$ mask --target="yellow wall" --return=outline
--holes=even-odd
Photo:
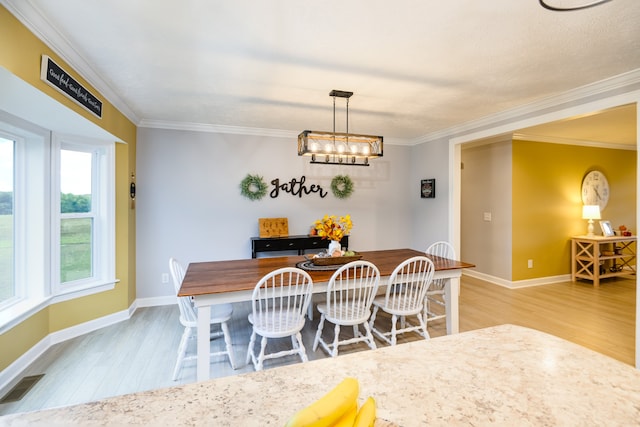
[[[45,83],[40,78],[40,63],[42,54],[48,55],[63,68],[67,70],[82,84],[94,94],[100,94],[81,75],[65,62],[27,29],[2,6],[0,6],[0,66],[6,69],[44,93],[116,136],[127,144],[116,144],[116,276],[120,281],[113,290],[52,305],[42,310],[0,336],[0,370],[3,370],[48,334],[110,314],[127,309],[135,299],[135,225],[135,210],[131,209],[129,198],[129,183],[131,174],[135,174],[136,126],[121,113],[102,96],[103,106],[103,117],[99,119]]]
[[[512,196],[512,281],[570,274],[570,236],[586,234],[587,222],[581,218],[581,184],[584,176],[589,170],[598,169],[604,173],[610,184],[610,201],[602,213],[602,218],[610,220],[615,229],[622,224],[629,226],[635,235],[638,231],[635,224],[636,188],[636,151],[619,150],[522,141],[513,141]],[[534,268],[529,269],[526,262],[530,259],[534,259]],[[597,223],[595,229],[600,230]]]

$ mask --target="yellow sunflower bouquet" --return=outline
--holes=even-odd
[[[339,241],[346,235],[348,235],[353,226],[350,215],[347,215],[338,217],[334,215],[326,215],[320,220],[315,221],[314,226],[318,236],[324,239]]]

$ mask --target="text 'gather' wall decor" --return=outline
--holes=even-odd
[[[306,175],[299,178],[293,178],[288,181],[282,181],[278,177],[269,182],[273,187],[269,193],[270,198],[276,198],[283,194],[289,194],[301,198],[307,195],[318,194],[321,198],[325,198],[328,193],[320,184],[306,184]],[[268,186],[262,176],[249,174],[240,182],[241,195],[253,201],[262,199],[267,194]],[[349,197],[353,191],[353,183],[348,176],[337,176],[332,181],[331,186],[332,192],[336,198],[344,199]]]

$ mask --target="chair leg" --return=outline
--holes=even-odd
[[[363,323],[366,333],[366,335],[369,346],[374,351],[377,347],[375,343],[374,338],[367,322]]]
[[[179,370],[181,367],[185,357],[188,340],[191,334],[191,328],[185,327],[184,331],[182,335],[180,343],[178,348],[176,364],[175,365],[173,374],[173,378],[174,382],[177,379]]]
[[[423,337],[426,339],[430,339],[430,336],[427,329],[425,320],[420,313],[417,314],[418,320],[419,322],[423,332]]]
[[[337,357],[338,353],[338,351],[340,327],[337,323],[334,329],[334,340],[332,346],[331,353],[331,357]]]
[[[303,363],[308,362],[308,358],[306,354],[306,350],[303,343],[301,333],[297,332],[295,336],[297,340],[297,342],[294,347],[295,348],[299,349],[299,354]],[[291,340],[296,341],[294,340],[293,339],[293,335]]]
[[[397,337],[396,339],[397,333],[397,327],[396,325],[398,320],[398,316],[395,314],[392,315],[391,324],[391,346],[395,346],[397,342]],[[404,320],[404,316],[403,315],[401,321],[401,325],[402,329],[404,329],[404,325],[402,321]]]
[[[325,315],[321,313],[321,316],[316,334],[313,345],[313,351],[316,351],[322,334],[324,322],[325,320]]]
[[[261,342],[261,347],[260,352],[258,356],[257,362],[256,371],[259,371],[263,369],[264,355],[265,357],[265,351],[267,343],[267,339],[266,337],[262,337]]]
[[[246,364],[247,364],[251,361],[255,364],[255,358],[253,350],[254,348],[256,335],[255,331],[252,331],[249,344],[248,347],[246,359]]]
[[[374,329],[374,324],[377,314],[379,307],[376,305],[374,305],[372,314],[369,321],[369,325],[372,330]]]
[[[221,327],[224,338],[226,349],[232,369],[236,369],[236,365],[234,356],[233,352],[233,348],[230,336],[230,333],[227,322],[222,322]]]

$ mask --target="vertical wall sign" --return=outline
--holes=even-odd
[[[47,55],[42,55],[41,68],[41,79],[98,117],[102,119],[102,101],[92,94],[59,66]]]
[[[434,179],[423,179],[425,180],[421,180],[420,191],[421,198],[435,198],[435,190],[436,180]]]

